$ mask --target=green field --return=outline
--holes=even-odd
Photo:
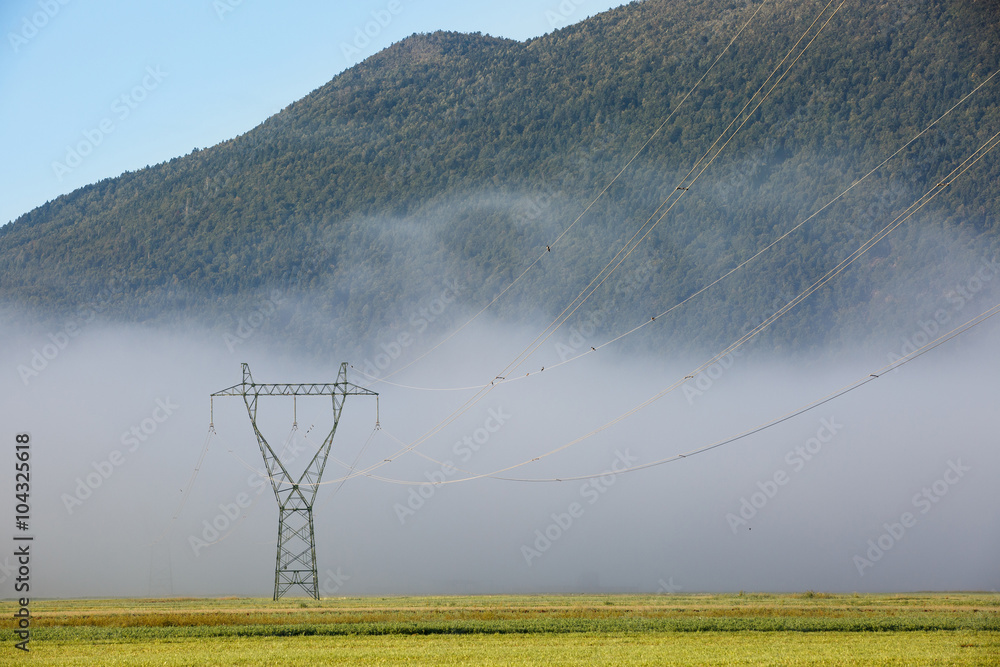
[[[831,595],[809,593],[794,595],[665,595],[509,596],[407,598],[341,598],[321,600],[204,599],[32,601],[31,656],[14,649],[13,602],[4,602],[5,643],[0,648],[0,664],[85,665],[295,665],[336,664],[483,665],[656,664],[707,665],[752,664],[793,665],[817,664],[838,665],[1000,665],[1000,594]]]

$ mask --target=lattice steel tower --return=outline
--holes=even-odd
[[[248,364],[242,363],[243,382],[215,393],[210,397],[241,396],[244,400],[279,507],[279,519],[274,594],[274,601],[278,599],[294,586],[299,586],[314,598],[319,599],[313,516],[313,506],[346,397],[350,395],[379,396],[374,392],[347,382],[347,362],[341,364],[337,382],[324,384],[254,384]],[[298,479],[294,479],[258,428],[256,420],[258,398],[264,396],[332,396],[333,426],[320,447]]]

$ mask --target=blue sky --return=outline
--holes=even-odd
[[[205,148],[246,131],[354,64],[412,33],[443,29],[525,39],[577,22],[623,2],[603,0],[509,0],[493,3],[470,3],[457,0],[358,0],[348,3],[307,0],[280,3],[261,0],[174,0],[170,2],[138,2],[122,0],[5,0],[0,6],[0,91],[4,92],[0,115],[4,159],[0,161],[0,224],[80,186]]]

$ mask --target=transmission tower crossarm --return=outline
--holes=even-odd
[[[376,395],[378,393],[350,383],[321,384],[283,385],[279,384],[265,385],[257,385],[259,395],[332,395],[336,394],[345,395]]]
[[[242,363],[243,377],[243,382],[211,394],[212,397],[225,396],[282,396],[361,395],[378,396],[378,393],[350,382],[346,380],[348,362],[341,362],[337,381],[333,383],[263,383],[259,384],[254,382],[247,363]]]
[[[339,383],[309,384],[238,384],[211,394],[212,397],[253,395],[258,396],[311,396],[334,395],[360,395],[377,396],[378,393],[348,382]]]

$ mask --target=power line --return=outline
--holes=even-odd
[[[496,376],[507,376],[523,364],[526,359],[565,322],[568,317],[586,301],[592,291],[576,306],[570,309],[590,288],[615,260],[611,261],[571,303],[567,306],[559,316],[547,327],[502,370]],[[698,174],[689,184],[689,186],[697,180],[732,140],[775,89],[805,52],[814,42],[846,2],[846,0],[842,0],[836,8],[827,18],[786,69],[778,78],[749,114],[743,120],[732,134]],[[368,472],[412,450],[440,431],[470,409],[492,391],[495,384],[486,385],[458,408],[421,436],[408,447],[395,453],[384,461],[363,472]],[[781,68],[791,55],[805,39],[835,1],[830,0],[813,21],[800,36],[757,91],[723,131],[709,149],[689,172],[690,175],[733,126],[753,100]],[[668,208],[654,224],[611,270],[605,276],[598,287],[610,276],[639,243],[647,237],[652,228],[662,220],[671,208]],[[636,236],[649,224],[649,220],[644,224],[622,248],[615,258],[622,254]],[[683,195],[683,190],[674,203]],[[654,217],[656,212],[650,218]],[[684,181],[679,184],[683,185]]]
[[[776,88],[843,6],[847,0],[842,1],[774,83],[746,116],[732,134],[706,163],[693,179],[688,180],[698,167],[712,152],[737,121],[797,48],[835,0],[830,0],[813,22],[793,45],[760,87],[696,163],[644,224],[629,240],[606,266],[576,298],[548,327],[549,333],[535,339],[521,354],[525,357],[514,366],[505,368],[502,374],[515,370],[543,344],[593,295],[648,236],[719,156]],[[679,193],[660,215],[653,224],[648,224],[671,198],[674,193]],[[633,244],[634,239],[641,233],[641,237]]]
[[[1000,313],[999,303],[914,351],[861,377],[857,380],[803,406],[769,421],[735,435],[689,451],[647,463],[616,470],[616,474],[648,469],[683,459],[733,443],[778,425],[817,408],[880,378],[885,374],[895,370],[963,334]],[[524,462],[488,473],[476,474],[470,477],[451,479],[435,483],[437,485],[462,483],[485,478],[519,482],[557,482],[587,480],[607,475],[607,471],[584,475],[543,478],[516,478],[499,476],[504,472],[524,465],[566,448],[582,440],[581,438],[556,450]],[[373,479],[394,484],[411,486],[429,483],[395,479],[374,475],[367,475]]]
[[[650,468],[712,450],[745,438],[770,428],[823,405],[857,389],[918,358],[1000,313],[999,303],[917,350],[870,373],[866,376],[790,413],[737,435],[685,453],[624,469],[619,472],[630,472]],[[559,481],[571,481],[596,478],[607,472],[589,475],[560,478]],[[553,478],[545,479],[525,479],[494,477],[490,478],[529,482],[557,481]]]
[[[744,260],[711,282],[698,289],[687,297],[623,333],[580,354],[548,366],[550,370],[570,363],[610,345],[659,320],[692,300],[740,270],[786,239],[796,231],[815,218],[866,180],[933,128],[956,109],[963,104],[1000,73],[998,68],[971,91],[878,164],[829,201],[748,258]],[[436,388],[401,384],[366,374],[362,370],[352,366],[358,372],[371,380],[392,386],[406,389],[426,391],[466,391],[483,389],[491,384],[503,384],[520,380],[526,377],[536,375],[537,371],[531,372],[524,376],[505,377],[491,383],[465,386]]]
[[[552,455],[591,437],[624,420],[680,387],[689,379],[694,378],[710,366],[740,347],[769,327],[782,316],[841,273],[874,246],[937,196],[998,145],[999,132],[992,136],[950,172],[944,180],[933,187],[853,252],[769,318],[681,379],[614,419],[580,437],[544,454],[499,471],[503,472]],[[426,435],[415,441],[392,457],[370,467],[359,474],[367,474],[404,453],[412,451],[430,436]],[[475,478],[491,476],[479,475]]]
[[[634,154],[598,194],[571,223],[560,232],[554,240],[549,242],[536,258],[512,281],[508,284],[489,302],[468,320],[443,339],[417,357],[386,375],[381,381],[393,376],[421,360],[441,346],[467,327],[496,303],[542,260],[553,246],[559,243],[605,194],[648,146],[707,77],[761,10],[765,3],[761,3],[708,68]]]
[[[215,432],[214,424],[210,424],[207,435],[197,462],[187,482],[181,491],[182,495],[178,505],[171,517],[165,529],[151,544],[151,546],[160,542],[169,534],[177,520],[187,501],[208,451],[210,443]]]

